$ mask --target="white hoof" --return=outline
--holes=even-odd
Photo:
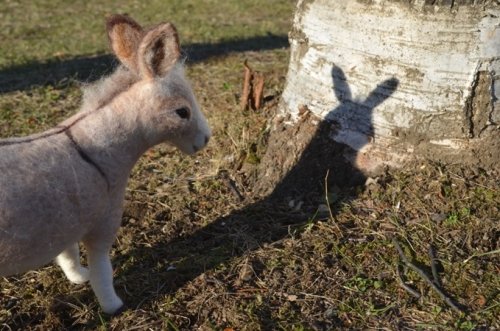
[[[102,308],[103,312],[109,315],[113,315],[118,314],[121,312],[124,307],[124,305],[122,301],[119,297],[115,297],[107,302],[100,303]]]
[[[81,267],[80,268],[71,270],[71,271],[66,273],[66,275],[69,281],[75,284],[82,284],[88,281],[90,273],[88,269],[89,268]]]

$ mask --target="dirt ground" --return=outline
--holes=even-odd
[[[219,47],[196,45],[187,61],[189,79],[215,133],[206,149],[191,158],[165,145],[154,148],[142,157],[132,173],[126,196],[123,224],[113,250],[115,287],[129,308],[118,316],[107,316],[101,312],[89,285],[71,285],[54,264],[20,275],[0,279],[0,330],[334,330],[339,329],[434,330],[500,330],[500,281],[499,238],[500,170],[419,161],[403,169],[387,169],[377,177],[367,177],[343,159],[347,147],[334,144],[326,137],[333,124],[319,121],[306,112],[297,126],[287,126],[282,118],[276,116],[287,70],[288,52],[283,37],[271,35],[258,40],[263,49],[227,43]],[[54,125],[77,109],[81,95],[76,77],[67,74],[63,62],[62,75],[54,78],[55,83],[26,85],[10,90],[0,85],[0,133],[2,137],[37,132]],[[239,106],[244,60],[266,76],[263,108],[257,111],[241,110]],[[85,65],[96,68],[109,63],[109,58],[85,58]],[[395,246],[400,245],[411,266],[403,262]],[[439,280],[445,299],[432,288]],[[425,273],[432,280],[428,283],[413,267]],[[431,264],[430,247],[435,251],[436,261]]]
[[[186,157],[166,146],[160,146],[147,153],[134,170],[127,193],[123,223],[113,254],[116,288],[130,308],[119,316],[111,317],[102,314],[88,285],[70,285],[57,267],[51,266],[0,281],[0,322],[3,330],[59,330],[74,329],[131,330],[136,329],[171,330],[317,330],[383,328],[396,330],[427,329],[493,330],[498,328],[499,303],[498,224],[500,178],[497,171],[421,162],[406,169],[389,170],[375,178],[367,178],[339,157],[345,147],[333,145],[325,136],[329,123],[319,123],[306,114],[300,125],[291,127],[277,123],[278,130],[271,134],[269,122],[277,107],[284,76],[282,69],[267,71],[268,85],[264,109],[256,112],[238,110],[238,93],[221,93],[215,101],[202,94],[202,102],[227,106],[208,114],[214,130],[214,142],[198,156]],[[402,265],[391,238],[397,238],[409,258],[430,275],[429,247],[436,249],[439,273],[444,291],[463,308],[463,313],[452,310],[418,274]],[[398,277],[398,268],[404,280],[421,296],[417,298],[403,288]],[[254,62],[266,60],[265,54],[245,54]],[[210,82],[196,82],[196,90],[210,90]],[[190,70],[192,77],[204,67],[195,64]],[[242,64],[243,55],[228,60],[235,65]],[[233,78],[236,92],[240,77],[236,74]]]

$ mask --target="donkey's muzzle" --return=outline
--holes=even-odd
[[[203,148],[207,145],[210,139],[210,136],[206,135],[203,140],[203,144],[202,145],[198,145],[194,144],[193,145],[194,152],[197,152]]]

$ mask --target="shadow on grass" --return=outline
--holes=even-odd
[[[139,284],[132,280],[142,279],[142,284],[148,276],[143,273],[159,272],[153,281],[162,283],[158,290],[158,284],[150,284],[155,296],[175,293],[178,289],[208,270],[213,270],[221,265],[252,250],[285,238],[290,234],[290,228],[299,228],[308,222],[320,202],[325,204],[324,193],[325,178],[328,172],[328,188],[339,187],[344,202],[356,197],[355,186],[365,182],[365,175],[343,157],[346,151],[355,152],[347,146],[333,142],[331,138],[332,130],[341,130],[346,127],[355,128],[364,136],[372,136],[374,132],[372,121],[373,110],[396,91],[399,80],[392,78],[381,82],[365,100],[357,101],[352,98],[351,91],[343,71],[336,66],[331,70],[333,90],[340,104],[328,114],[327,119],[318,124],[308,120],[305,131],[310,130],[309,142],[297,162],[282,178],[272,191],[260,201],[245,207],[215,221],[186,238],[181,238],[163,242],[153,247],[136,250],[132,253],[136,262],[121,271],[117,278]],[[267,153],[263,159],[276,160],[275,155],[268,155],[280,151],[285,155],[291,151],[286,148],[295,142],[296,128],[283,129],[276,137],[271,136]],[[154,266],[159,259],[170,261],[186,261],[176,266],[176,271],[159,270]],[[290,198],[303,200],[305,212],[292,212],[287,204]],[[140,297],[124,296],[132,309],[142,304]],[[268,328],[273,322],[262,316],[268,321],[262,321]],[[339,212],[335,208],[338,204],[332,204],[333,213]],[[227,282],[228,292],[232,291],[231,283]],[[280,163],[275,163],[274,167],[280,167]],[[117,289],[121,287],[118,280]]]
[[[80,57],[64,60],[53,59],[43,63],[35,62],[13,67],[0,71],[0,93],[27,90],[35,86],[50,84],[56,84],[67,79],[75,79],[80,81],[89,82],[95,81],[104,75],[112,72],[118,62],[110,55],[98,55],[89,57]],[[226,55],[233,52],[258,51],[269,50],[288,47],[288,41],[286,36],[269,34],[265,36],[259,36],[246,39],[229,40],[214,44],[208,43],[196,43],[183,46],[187,59],[187,63],[194,63],[207,60],[207,59]]]
[[[330,135],[335,131],[353,130],[366,137],[373,136],[374,132],[372,121],[373,111],[396,91],[399,81],[394,77],[378,84],[365,100],[354,100],[344,71],[337,67],[332,67],[331,74],[333,92],[340,103],[328,113],[327,119],[315,124],[311,115],[301,125],[308,142],[297,161],[281,178],[271,191],[259,201],[218,219],[185,238],[167,239],[151,247],[142,246],[127,254],[115,256],[113,263],[117,266],[123,261],[129,261],[126,266],[121,266],[115,278],[116,288],[131,310],[148,305],[148,301],[166,295],[173,294],[188,283],[207,271],[214,270],[222,264],[242,256],[247,252],[287,238],[291,229],[299,229],[309,221],[318,205],[324,203],[325,179],[328,172],[327,183],[329,189],[337,187],[340,191],[340,200],[331,206],[334,215],[338,212],[339,201],[347,202],[356,197],[356,186],[364,182],[366,178],[362,172],[345,159],[344,154],[356,152],[345,145],[333,142]],[[297,145],[297,127],[285,127],[270,136],[267,154],[262,158],[268,167],[280,168],[281,164],[276,157],[279,152],[285,158],[290,152],[289,147]],[[219,49],[214,46],[191,45],[192,60],[197,61],[235,50],[240,45],[243,50],[254,49],[255,45],[246,46],[237,44]],[[53,309],[68,329],[76,326],[71,309],[56,302]],[[265,328],[271,329],[276,326],[270,311],[264,310],[258,317]],[[305,201],[302,212],[291,211],[288,204],[289,199]],[[170,271],[163,267],[168,261],[184,261],[176,265],[176,271]],[[92,290],[82,292],[81,301],[95,300]],[[230,279],[225,285],[228,293],[236,290]],[[71,302],[76,299],[62,298],[60,302]],[[86,59],[89,70],[94,60]],[[256,273],[265,266],[253,266]],[[106,56],[100,59],[106,62]]]

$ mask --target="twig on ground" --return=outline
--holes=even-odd
[[[264,75],[259,73],[254,73],[254,82],[253,95],[254,107],[256,110],[260,109],[263,101],[263,96],[264,84],[265,80],[264,79]]]
[[[436,285],[441,287],[442,286],[439,275],[438,270],[438,265],[439,261],[437,260],[434,248],[431,244],[429,247],[428,253],[431,263],[431,268],[434,281]]]
[[[332,304],[335,304],[342,303],[342,301],[334,298],[332,298],[325,296],[312,294],[304,292],[300,292],[300,294],[306,297],[308,297],[325,300],[326,301]]]
[[[467,263],[474,258],[479,257],[495,254],[496,254],[500,253],[500,249],[496,249],[498,250],[495,250],[483,253],[474,254],[462,262],[465,263],[463,264]]]
[[[241,202],[245,200],[245,198],[242,193],[241,193],[237,187],[235,182],[231,179],[228,173],[224,171],[222,171],[220,176],[223,182],[229,189],[232,194]]]
[[[245,59],[244,66],[244,76],[243,91],[241,97],[240,105],[242,109],[246,109],[248,106],[249,98],[250,100],[251,88],[252,71],[251,69],[248,65],[246,60]]]
[[[445,294],[441,288],[432,280],[429,277],[423,270],[407,259],[398,241],[393,237],[392,241],[402,260],[406,265],[420,275],[422,279],[428,283],[431,287],[451,308],[458,312],[464,312],[464,310],[456,304],[452,298]]]
[[[328,185],[329,169],[328,169],[324,180],[325,190],[325,198],[327,203],[327,207],[330,215],[331,220],[335,226],[341,236],[342,236],[342,232],[333,215],[330,204],[328,193]]]
[[[483,188],[490,190],[494,192],[499,192],[498,189],[496,189],[492,187],[486,186],[480,183],[474,181],[469,178],[465,178],[459,175],[452,172],[448,172],[449,174],[455,178],[468,183],[471,184],[476,185]]]
[[[403,279],[401,274],[399,265],[398,264],[397,271],[397,275],[400,282],[400,285],[408,292],[413,296],[418,299],[421,297],[420,293],[405,283]]]
[[[253,70],[248,64],[247,60],[245,60],[244,65],[244,76],[243,89],[240,101],[240,105],[243,110],[250,109],[256,110],[260,109],[262,105],[264,100],[263,95],[264,90],[265,78],[263,74]]]

